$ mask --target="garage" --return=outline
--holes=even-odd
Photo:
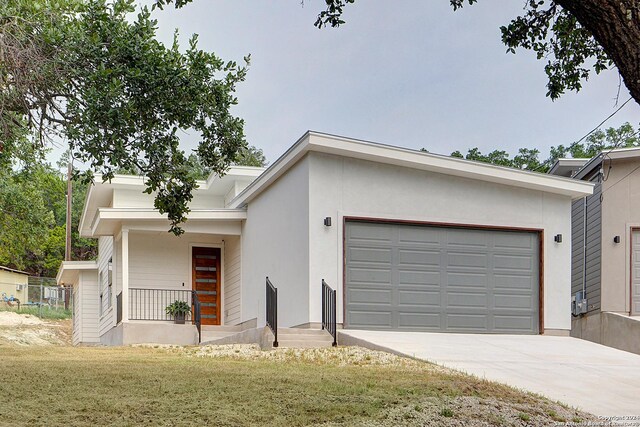
[[[355,329],[509,334],[538,334],[540,327],[540,235],[539,231],[479,228],[369,221],[346,219],[345,224],[345,327]]]

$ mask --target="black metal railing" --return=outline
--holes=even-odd
[[[121,292],[117,294],[116,299],[116,314],[117,324],[121,323],[122,319],[122,292]]]
[[[198,332],[198,343],[201,343],[201,305],[197,293],[194,289],[192,292],[193,310],[192,316],[193,322],[197,328]]]
[[[266,322],[268,327],[273,331],[274,337],[273,347],[278,347],[277,330],[277,290],[270,281],[268,277],[266,277]]]
[[[129,320],[162,321],[169,321],[174,320],[174,317],[166,312],[167,307],[171,304],[177,301],[183,301],[192,307],[192,290],[155,289],[129,288]],[[190,312],[185,314],[185,320],[190,323],[192,318],[192,313]]]
[[[337,333],[336,310],[336,291],[334,290],[322,279],[322,329],[326,330],[333,336],[333,346],[337,346]]]

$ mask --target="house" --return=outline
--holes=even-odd
[[[197,343],[195,326],[174,324],[165,312],[167,305],[179,299],[194,305],[194,293],[202,305],[202,323],[207,330],[255,331],[265,326],[267,314],[267,279],[277,290],[277,327],[319,329],[325,307],[321,284],[324,280],[336,293],[336,320],[339,327],[364,329],[488,333],[568,335],[572,323],[569,308],[571,289],[571,204],[594,191],[589,182],[501,167],[407,149],[308,131],[269,168],[232,167],[224,177],[211,176],[195,193],[183,236],[168,234],[168,221],[154,209],[152,196],[142,194],[144,178],[118,175],[109,183],[97,183],[90,187],[80,225],[80,235],[99,239],[99,255],[96,263],[63,262],[57,281],[74,285],[74,314],[90,332],[74,335],[74,343],[127,344],[137,342]]]
[[[572,202],[572,296],[575,301],[574,305],[571,335],[577,337],[640,354],[640,172],[640,148],[624,148],[605,151],[591,159],[559,159],[550,172],[594,184],[594,194]]]
[[[27,303],[28,281],[29,273],[14,269],[9,268],[4,266],[0,266],[0,304],[17,305],[17,301],[11,301],[12,297],[23,303]]]

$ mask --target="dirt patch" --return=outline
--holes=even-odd
[[[0,311],[0,327],[9,326],[32,325],[40,325],[44,323],[42,320],[35,316],[27,314],[20,314],[10,311]]]
[[[44,321],[35,316],[27,314],[20,314],[13,312],[0,312],[0,347],[5,346],[47,346],[54,345],[58,346],[71,344],[71,320],[54,320]]]

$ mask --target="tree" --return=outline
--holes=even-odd
[[[48,164],[40,157],[35,157],[28,163],[15,162],[0,169],[0,264],[24,270],[34,275],[51,277],[55,275],[64,257],[66,222],[66,177]],[[86,260],[95,259],[97,252],[97,243],[95,239],[80,238],[78,231],[79,220],[82,213],[87,187],[76,180],[74,183],[72,219],[72,252],[74,260]],[[66,163],[66,154],[59,163]]]
[[[573,158],[591,158],[606,150],[618,148],[640,147],[640,128],[636,131],[630,123],[626,123],[618,128],[609,128],[603,131],[599,129],[590,134],[582,141],[575,142],[566,147],[562,145],[551,147],[549,157],[543,161],[539,160],[540,151],[536,149],[520,148],[517,155],[512,158],[503,150],[494,150],[486,155],[482,154],[477,147],[469,149],[466,155],[457,150],[451,153],[451,157],[461,158],[515,168],[519,169],[546,173],[559,158],[564,158],[569,156]],[[421,151],[427,151],[423,147]]]
[[[262,150],[254,146],[248,146],[240,150],[239,151],[234,162],[234,164],[242,166],[246,166],[263,167],[267,166],[268,162]]]
[[[507,25],[501,27],[502,39],[508,52],[515,53],[518,47],[534,51],[538,59],[547,60],[545,71],[548,77],[547,96],[556,99],[567,90],[580,91],[583,80],[587,80],[592,70],[597,74],[613,65],[617,68],[633,99],[640,104],[640,23],[640,5],[637,0],[526,0],[523,14],[515,18]],[[326,26],[337,27],[345,23],[342,17],[346,5],[355,3],[355,0],[325,0],[326,9],[319,14],[315,24],[319,29]],[[477,0],[449,0],[454,10],[477,3]]]
[[[230,113],[229,108],[238,102],[234,95],[236,85],[245,79],[247,68],[232,61],[225,62],[216,56],[197,47],[197,36],[192,37],[186,50],[182,53],[175,37],[172,45],[168,48],[156,39],[157,25],[147,8],[141,8],[136,16],[135,0],[6,0],[0,3],[0,142],[0,162],[25,150],[25,144],[40,151],[52,139],[63,138],[67,141],[73,157],[86,163],[106,181],[119,169],[136,169],[146,175],[146,192],[155,194],[155,207],[168,215],[173,233],[181,234],[179,224],[184,221],[196,182],[190,173],[188,158],[179,147],[179,133],[187,129],[198,132],[201,138],[197,150],[200,159],[205,167],[221,175],[234,160],[238,151],[246,145],[243,133],[243,121]],[[79,177],[85,182],[91,180],[94,175],[87,173]]]

